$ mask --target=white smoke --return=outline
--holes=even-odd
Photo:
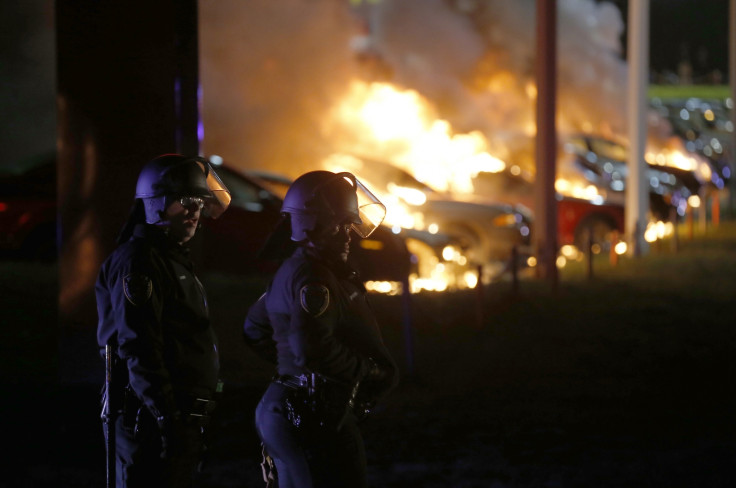
[[[250,0],[204,0],[200,2],[205,154],[219,153],[235,165],[273,169],[292,175],[316,163],[331,152],[336,135],[323,132],[322,118],[347,90],[351,80],[382,78],[402,88],[415,90],[435,104],[439,115],[450,122],[457,132],[480,131],[487,137],[495,157],[517,157],[521,166],[533,166],[532,150],[534,125],[535,0],[380,0],[366,1]],[[623,21],[615,5],[591,0],[558,0],[558,129],[568,132],[582,131],[614,136],[624,135],[625,112],[626,66],[620,56]]]

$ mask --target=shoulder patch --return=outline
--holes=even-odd
[[[314,317],[318,317],[323,314],[329,305],[330,299],[329,289],[323,285],[319,284],[307,284],[300,289],[300,299],[302,308]]]
[[[140,306],[146,303],[152,295],[152,283],[149,277],[143,274],[137,273],[132,273],[127,275],[123,279],[123,285],[124,293],[128,301],[135,306]]]

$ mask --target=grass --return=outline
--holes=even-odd
[[[649,98],[676,99],[692,98],[690,97],[709,99],[719,99],[723,100],[732,96],[730,87],[727,85],[649,85],[648,94]]]
[[[402,372],[402,382],[363,427],[374,486],[492,486],[518,487],[553,486],[735,486],[731,462],[736,443],[735,408],[736,350],[736,222],[728,221],[691,239],[681,234],[677,253],[667,241],[640,258],[623,258],[613,267],[603,255],[596,258],[592,280],[586,275],[584,263],[575,263],[562,270],[556,292],[545,282],[523,279],[516,294],[508,282],[497,282],[478,291],[412,295],[409,317],[400,297],[370,296],[385,339]],[[266,277],[203,276],[220,342],[226,394],[219,410],[220,441],[213,446],[214,472],[203,486],[244,486],[259,469],[252,422],[252,407],[273,369],[246,350],[240,334],[243,317],[267,284]],[[0,262],[0,286],[4,316],[2,364],[7,383],[19,375],[46,377],[43,373],[54,368],[56,270],[54,266]],[[79,480],[76,486],[93,486],[101,474],[96,384],[60,393],[60,429],[50,429],[66,444],[72,431],[76,442],[60,468],[41,467],[33,473],[49,473],[51,481],[60,472]],[[30,443],[18,451],[32,453],[39,446]],[[407,323],[411,323],[411,343],[406,340]],[[15,410],[25,408],[21,397]]]

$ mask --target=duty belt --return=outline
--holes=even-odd
[[[208,417],[211,412],[216,408],[216,401],[195,396],[183,395],[177,398],[177,403],[182,413],[191,417],[199,417],[201,418]]]
[[[285,386],[292,389],[305,389],[310,397],[320,394],[334,397],[335,392],[340,397],[344,397],[345,401],[352,406],[353,401],[357,393],[359,382],[357,382],[353,385],[349,385],[344,382],[333,379],[317,373],[311,373],[299,375],[276,375],[272,378],[272,382]]]
[[[300,376],[290,375],[276,375],[272,378],[272,382],[277,383],[282,385],[293,389],[304,388],[308,388],[311,386],[310,382],[311,378],[305,374]]]

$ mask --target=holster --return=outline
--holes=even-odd
[[[352,388],[315,373],[297,376],[281,375],[274,377],[273,381],[292,389],[285,401],[287,412],[287,417],[295,427],[302,429],[317,428],[335,430],[339,430],[350,412],[358,385]]]

